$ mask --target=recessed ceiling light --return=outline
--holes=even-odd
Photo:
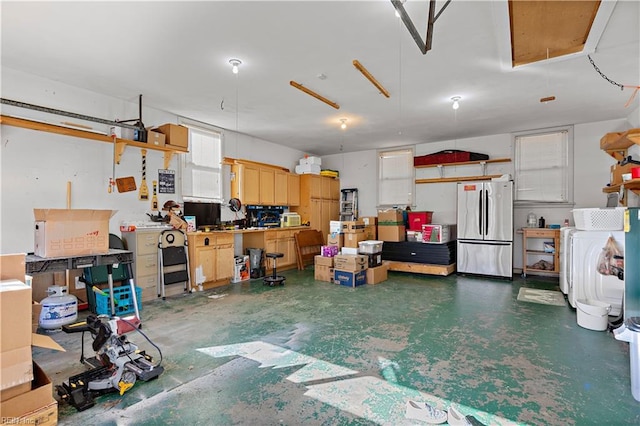
[[[238,59],[230,59],[229,62],[232,66],[232,71],[234,74],[238,74],[239,70],[239,67],[242,63],[242,61]]]
[[[347,128],[346,122],[347,120],[346,118],[342,118],[343,119],[340,119],[341,124],[340,126],[342,130],[343,128],[343,130]]]
[[[461,97],[459,96],[455,96],[451,98],[452,103],[452,107],[455,111],[456,110],[459,108],[459,102],[461,99]]]

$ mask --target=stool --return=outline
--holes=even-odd
[[[273,270],[272,275],[264,278],[263,284],[271,286],[279,285],[283,285],[286,278],[282,276],[278,276],[276,270],[277,258],[281,258],[285,255],[282,253],[277,253],[267,253],[265,257],[273,259]]]

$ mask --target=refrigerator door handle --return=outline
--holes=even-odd
[[[489,201],[488,190],[484,190],[485,196],[485,210],[486,208],[485,215],[485,223],[484,232],[485,236],[488,235],[489,219]]]
[[[479,234],[482,235],[484,234],[482,224],[483,224],[482,219],[483,205],[482,190],[480,190],[480,193],[478,199],[479,203],[478,214],[478,226]]]

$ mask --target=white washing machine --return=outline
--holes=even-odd
[[[623,231],[575,231],[570,234],[571,267],[569,275],[569,287],[567,297],[572,307],[576,308],[576,300],[581,299],[595,300],[610,304],[612,308],[609,315],[615,316],[620,315],[624,291],[624,281],[615,276],[607,276],[600,274],[597,270],[597,264],[599,256],[609,237],[613,236],[620,251],[624,255],[625,236]]]
[[[559,253],[560,269],[559,286],[562,293],[567,295],[569,291],[569,277],[571,269],[571,234],[576,231],[576,227],[562,227],[560,230],[560,249]]]

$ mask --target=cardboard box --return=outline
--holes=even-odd
[[[368,260],[366,256],[362,255],[344,255],[342,254],[334,257],[334,264],[335,268],[344,271],[349,271],[354,272],[367,269],[367,264]]]
[[[333,273],[334,269],[331,267],[323,265],[314,265],[314,279],[318,281],[333,282]]]
[[[37,410],[20,417],[16,419],[17,418],[4,419],[8,423],[0,423],[1,424],[25,424],[43,426],[53,426],[57,425],[58,415],[58,404],[56,400],[48,405],[44,406]]]
[[[344,235],[339,233],[329,233],[327,239],[327,245],[334,246],[338,247],[339,251],[344,245]]]
[[[32,381],[33,376],[31,362],[32,308],[31,288],[20,281],[14,279],[0,281],[0,391]]]
[[[184,148],[188,148],[189,136],[188,128],[183,126],[168,123],[153,129],[156,131],[161,133],[165,135],[165,144],[167,145]]]
[[[353,248],[358,248],[359,246],[359,242],[361,242],[367,240],[367,236],[364,232],[361,232],[357,233],[345,233],[344,236],[344,247]]]
[[[231,282],[235,283],[249,280],[250,276],[250,260],[248,255],[244,255],[240,256],[234,256],[234,275],[232,278]]]
[[[378,218],[374,216],[370,217],[362,217],[360,218],[365,225],[366,226],[377,226],[378,222]]]
[[[406,237],[405,232],[405,226],[390,226],[378,225],[378,240],[396,242],[400,242],[405,241]]]
[[[53,387],[50,379],[40,367],[37,363],[33,362],[30,368],[33,372],[33,381],[30,381],[29,391],[15,396],[0,402],[0,410],[4,422],[8,418],[22,418],[20,417],[31,415],[45,407],[48,407],[56,401],[53,398]],[[26,423],[19,423],[16,421],[11,424],[28,424]],[[57,420],[57,407],[56,409],[56,422]],[[36,423],[40,425],[44,423]]]
[[[330,221],[330,227],[329,232],[332,234],[338,234],[343,233],[343,222],[339,221],[332,221],[334,220]]]
[[[41,257],[63,257],[76,255],[97,254],[107,253],[109,249],[109,219],[116,211],[107,210],[68,209],[34,209],[35,223],[35,241],[34,254]]]
[[[357,272],[334,269],[334,282],[341,285],[350,287],[354,287],[366,284],[366,271],[362,270]]]
[[[39,326],[39,320],[40,314],[42,310],[42,305],[39,303],[33,300],[32,305],[32,312],[31,327],[32,333],[36,333]]]
[[[410,230],[406,231],[406,241],[413,242],[423,242],[423,235],[422,231],[415,231]]]
[[[165,140],[166,136],[164,134],[154,131],[148,130],[147,133],[147,144],[148,144],[159,147],[161,146],[165,146]]]
[[[346,221],[342,222],[342,228],[344,233],[363,233],[366,226],[362,220],[358,220],[354,221]]]
[[[333,267],[334,265],[334,257],[327,257],[319,255],[316,255],[314,259],[314,265],[317,266],[322,266]]]
[[[388,280],[388,264],[379,266],[367,269],[366,274],[366,280],[367,284],[376,284]]]
[[[377,225],[369,225],[365,226],[364,234],[365,234],[367,240],[376,240],[377,238]]]
[[[403,212],[402,210],[394,209],[389,209],[387,210],[382,210],[378,211],[378,225],[385,223],[392,225],[402,224],[404,223]]]
[[[423,225],[422,230],[422,242],[427,243],[435,243],[439,244],[444,243],[455,240],[457,238],[456,229],[456,225],[444,224],[431,224],[429,225]]]
[[[614,185],[620,184],[623,182],[622,175],[627,173],[631,173],[631,169],[639,166],[636,164],[629,163],[622,166],[618,164],[611,165],[611,184]]]

